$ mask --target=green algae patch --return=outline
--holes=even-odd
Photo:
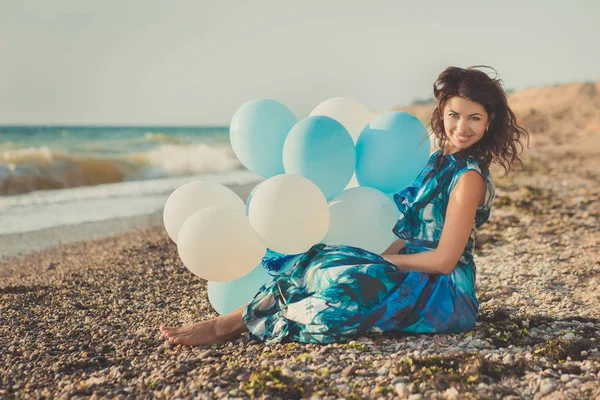
[[[555,339],[553,340],[548,340],[544,343],[537,346],[534,350],[534,354],[538,356],[544,356],[556,362],[567,361],[567,359],[575,361],[581,361],[587,358],[587,356],[583,356],[581,352],[590,350],[594,344],[591,340],[585,339],[569,341],[560,339]]]
[[[242,390],[251,398],[259,397],[265,394],[293,400],[302,398],[304,392],[304,388],[296,386],[292,378],[283,376],[279,368],[271,368],[269,369],[253,373],[245,384],[243,384]]]
[[[396,375],[410,377],[410,381],[416,384],[423,382],[429,387],[440,392],[452,387],[464,392],[474,391],[477,384],[498,381],[510,376],[523,376],[527,370],[527,363],[519,361],[508,365],[490,361],[485,359],[477,353],[436,356],[420,358],[405,357],[396,364],[393,371]]]
[[[343,346],[343,349],[346,350],[354,350],[365,351],[366,349],[366,347],[364,343],[360,342],[351,342],[353,343],[348,343]]]
[[[544,339],[530,336],[529,330],[531,323],[530,317],[515,315],[510,315],[505,311],[501,309],[495,309],[491,310],[482,310],[478,318],[481,323],[477,330],[489,341],[497,348],[506,348],[511,345],[518,346],[528,346],[535,345],[544,341]]]

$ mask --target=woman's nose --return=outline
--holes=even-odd
[[[461,133],[466,133],[468,130],[468,123],[466,120],[462,120],[462,119],[458,121],[457,126],[457,130]]]

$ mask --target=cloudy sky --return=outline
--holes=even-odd
[[[228,125],[235,110],[249,99],[267,97],[283,102],[301,119],[320,102],[332,97],[351,97],[373,110],[382,110],[431,96],[432,82],[446,66],[490,65],[497,69],[509,90],[539,85],[599,79],[600,75],[600,4],[597,0],[564,2],[525,0],[486,1],[322,0],[285,1],[149,0],[0,0],[0,124],[114,124],[137,125]]]

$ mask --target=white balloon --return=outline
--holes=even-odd
[[[285,254],[294,254],[303,252],[321,241],[327,232],[329,225],[329,210],[326,198],[320,189],[312,182],[306,178],[290,174],[282,174],[270,178],[264,181],[255,190],[248,211],[250,223],[265,245],[273,251]]]
[[[163,220],[166,231],[172,240],[177,243],[178,233],[185,220],[194,213],[209,207],[218,206],[234,209],[244,210],[245,206],[244,202],[235,192],[221,184],[215,182],[205,181],[193,181],[185,184],[176,189],[168,198],[163,211]]]
[[[399,216],[399,212],[393,201],[381,191],[370,187],[359,186],[344,191],[330,201],[330,228],[322,243],[331,244],[342,244],[361,248],[379,254],[389,247],[389,245],[397,239],[392,231]]]
[[[247,274],[259,264],[266,252],[266,247],[261,241],[250,225],[248,218],[243,211],[220,207],[209,207],[193,214],[186,220],[179,231],[178,250],[180,258],[184,264],[192,273],[206,280],[221,282],[237,279]]]
[[[352,137],[355,143],[363,129],[369,122],[372,119],[373,115],[366,107],[354,100],[346,98],[338,97],[329,99],[319,104],[310,114],[310,116],[319,115],[324,115],[335,119],[343,125]]]

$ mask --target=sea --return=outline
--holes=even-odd
[[[0,235],[32,232],[66,225],[151,214],[161,211],[169,195],[180,186],[192,180],[209,180],[229,186],[247,184],[260,181],[260,177],[246,169],[235,156],[229,142],[229,126],[176,127],[112,126],[0,126]]]

